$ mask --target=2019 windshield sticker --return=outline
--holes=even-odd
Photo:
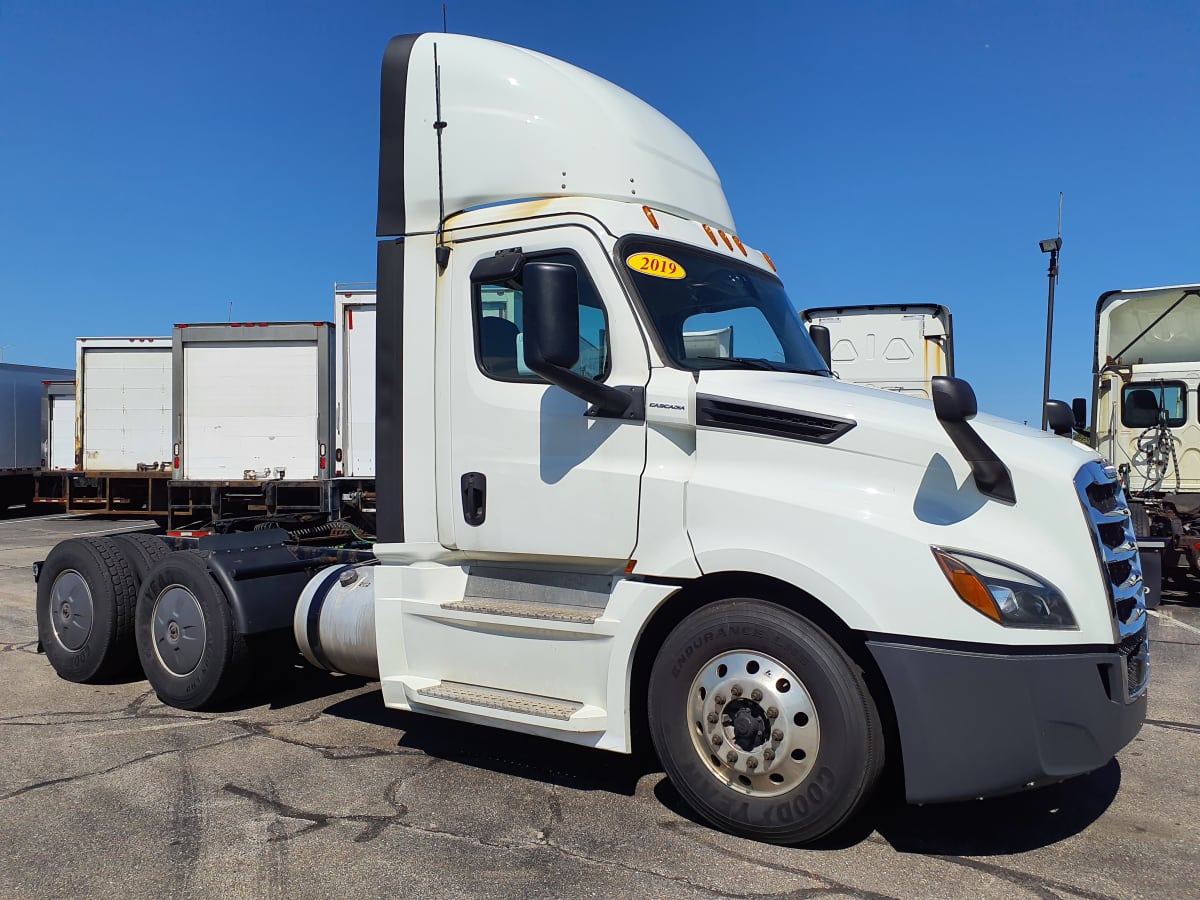
[[[684,267],[675,261],[659,254],[646,252],[638,252],[627,257],[626,264],[632,271],[655,277],[675,280],[684,278],[686,274]]]

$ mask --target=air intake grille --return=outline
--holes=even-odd
[[[770,435],[785,438],[823,444],[831,443],[856,426],[856,421],[825,416],[789,409],[762,405],[712,396],[697,396],[697,425]]]
[[[1127,661],[1127,688],[1131,698],[1145,690],[1149,671],[1149,661],[1146,637],[1145,590],[1130,509],[1115,469],[1094,461],[1084,466],[1075,477],[1076,490],[1087,515],[1101,569],[1105,576],[1113,617],[1118,626],[1120,651]]]

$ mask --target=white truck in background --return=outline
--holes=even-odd
[[[0,363],[0,516],[13,507],[26,507],[33,499],[35,478],[45,462],[41,439],[41,408],[44,383],[49,380],[72,378],[73,373],[66,369]]]
[[[75,416],[74,465],[64,470],[61,454],[38,475],[34,503],[63,504],[68,513],[119,513],[123,515],[159,518],[166,517],[166,485],[171,476],[171,341],[164,337],[81,337],[76,340]],[[57,431],[60,448],[64,440],[60,423]]]
[[[954,375],[954,363],[952,317],[948,308],[939,304],[906,303],[810,308],[801,313],[807,326],[820,325],[830,330],[831,365],[836,377],[846,382],[874,387],[932,400],[932,378]]]
[[[1193,574],[1200,575],[1197,552],[1200,541],[1200,284],[1108,291],[1097,300],[1091,430],[1097,450],[1118,468],[1129,493],[1142,560],[1151,568],[1159,568],[1167,578],[1180,573],[1183,562]],[[1087,424],[1083,400],[1076,400],[1077,428]],[[1147,579],[1157,585],[1157,572],[1148,572]]]
[[[96,537],[61,542],[36,570],[39,638],[59,674],[90,681],[137,660],[164,702],[193,709],[227,698],[246,684],[248,639],[289,625],[305,658],[321,668],[379,678],[385,705],[625,753],[648,738],[681,796],[707,821],[735,833],[778,843],[812,843],[862,812],[888,763],[895,767],[910,802],[948,801],[1020,790],[1099,768],[1135,736],[1145,716],[1149,645],[1139,566],[1120,480],[1093,450],[992,417],[978,416],[971,387],[956,378],[934,378],[931,402],[836,381],[808,335],[767,255],[741,241],[716,173],[698,146],[668,118],[613,84],[550,56],[467,36],[425,33],[392,39],[382,66],[375,358],[377,543],[359,562],[300,554],[279,530],[206,537],[194,553],[167,553],[143,569],[135,596],[127,578],[140,558]]]

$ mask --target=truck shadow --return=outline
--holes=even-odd
[[[1012,854],[1046,847],[1082,832],[1103,815],[1115,798],[1121,782],[1120,763],[1114,758],[1105,766],[1093,772],[1061,783],[1002,797],[949,804],[918,806],[896,803],[878,811],[876,830],[897,852],[955,856],[986,856]]]
[[[991,856],[1012,854],[1047,847],[1082,832],[1109,808],[1120,784],[1120,765],[1115,759],[1098,771],[1057,784],[1010,796],[948,804],[915,806],[905,803],[898,786],[885,784],[876,800],[857,819],[828,838],[807,847],[812,850],[845,850],[870,839],[875,832],[897,852],[939,856]],[[711,828],[691,810],[668,780],[664,779],[654,789],[655,796],[667,809],[693,822]]]
[[[1109,808],[1121,783],[1120,765],[1115,759],[1100,770],[1065,782],[1001,798],[917,807],[904,803],[899,786],[886,782],[874,804],[851,826],[812,849],[846,849],[869,839],[875,831],[898,852],[954,856],[990,856],[1016,853],[1049,846],[1083,831]],[[640,779],[663,771],[651,751],[627,756],[484,726],[386,709],[379,690],[357,693],[323,709],[325,714],[399,731],[398,748],[420,751],[428,756],[484,770],[582,791],[601,791],[633,797]],[[666,778],[660,779],[652,791],[657,801],[672,813],[706,828],[712,827],[693,812]]]
[[[633,796],[640,778],[659,770],[656,758],[646,754],[623,755],[487,726],[388,709],[384,705],[381,692],[377,690],[351,696],[324,709],[324,714],[391,729],[402,733],[396,745],[402,749],[419,751],[430,757],[492,772],[519,777],[576,790],[605,792]]]

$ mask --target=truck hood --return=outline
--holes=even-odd
[[[854,425],[835,441],[838,448],[925,467],[934,453],[949,459],[956,470],[966,465],[936,417],[932,401],[873,388],[854,385],[823,377],[779,372],[724,370],[701,372],[696,388],[698,398],[723,398],[757,406],[844,420]],[[1088,461],[1101,458],[1095,451],[1072,440],[991,415],[979,414],[970,423],[1017,478],[1019,471],[1050,478],[1070,478]]]

